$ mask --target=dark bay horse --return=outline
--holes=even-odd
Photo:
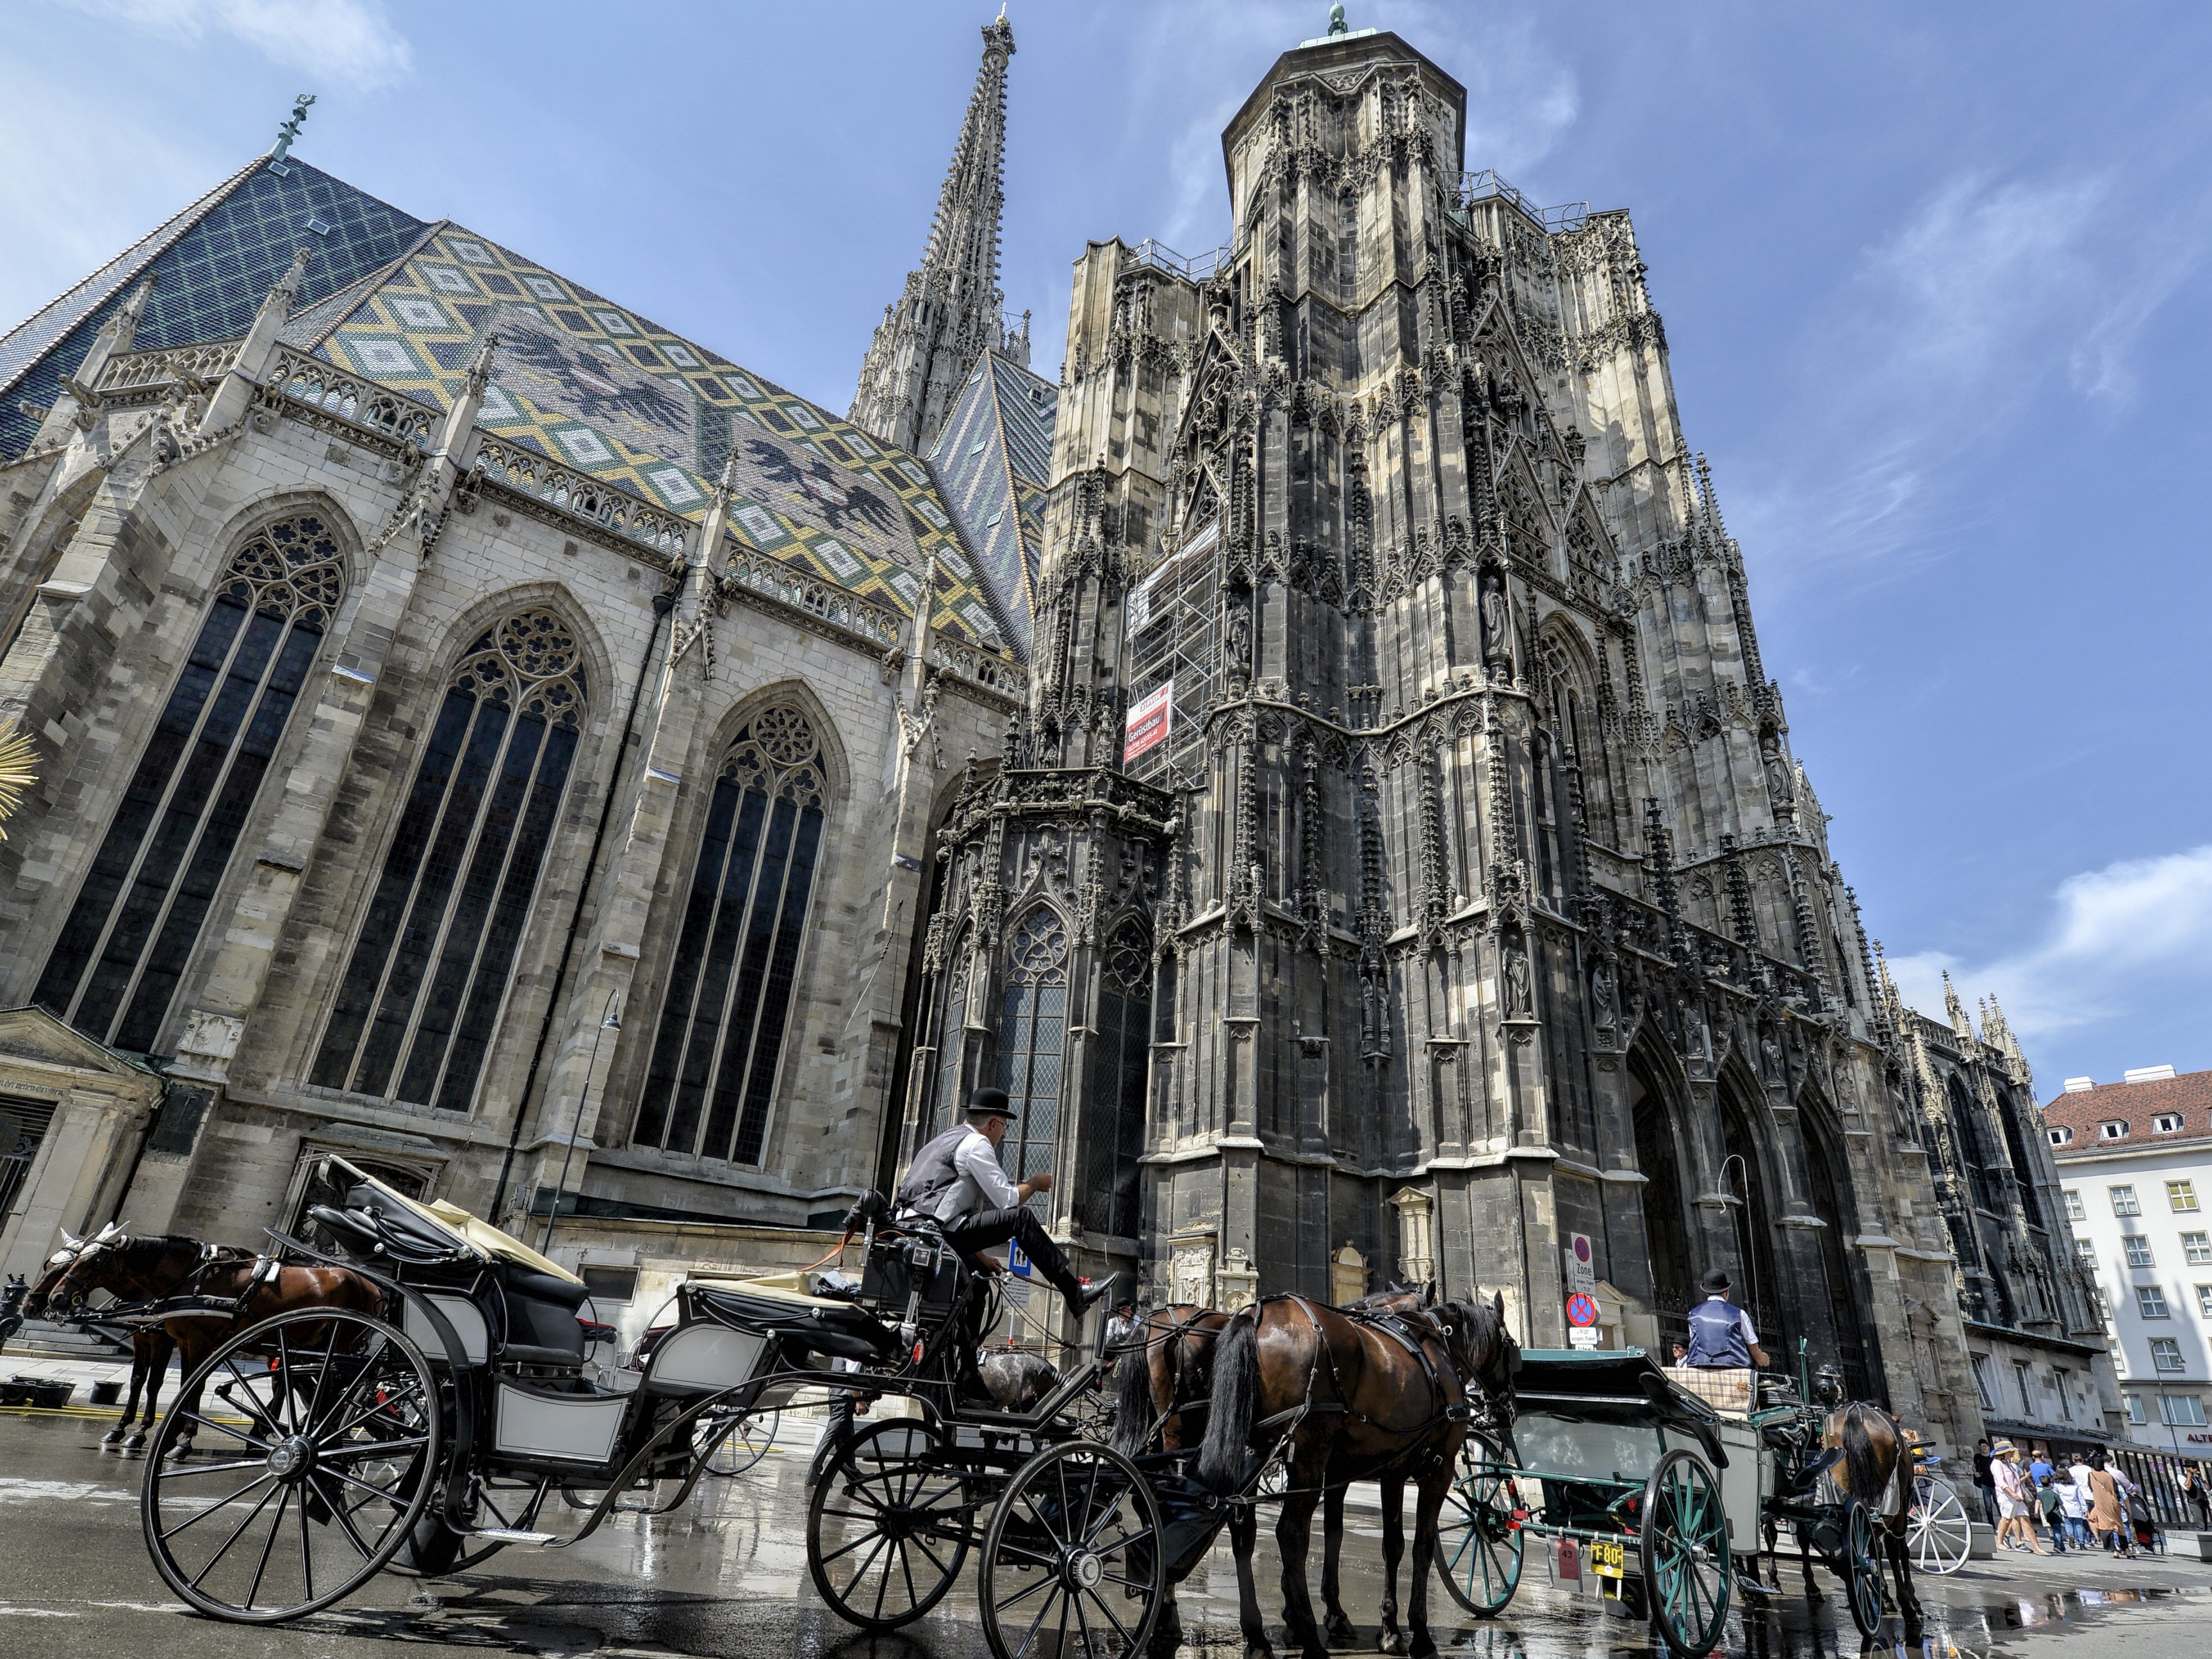
[[[1869,1402],[1856,1401],[1844,1405],[1828,1417],[1823,1437],[1823,1449],[1841,1448],[1844,1460],[1832,1476],[1839,1491],[1864,1503],[1872,1513],[1893,1577],[1898,1608],[1909,1630],[1917,1627],[1923,1614],[1911,1583],[1908,1534],[1910,1512],[1914,1500],[1912,1472],[1904,1438],[1894,1420],[1884,1410]],[[1808,1596],[1817,1600],[1811,1576],[1809,1553],[1804,1553],[1804,1575]]]
[[[374,1313],[381,1305],[382,1293],[371,1281],[347,1269],[276,1266],[235,1248],[207,1246],[198,1240],[179,1236],[132,1237],[112,1229],[58,1252],[25,1306],[29,1316],[70,1320],[97,1313],[92,1301],[101,1292],[125,1304],[153,1303],[183,1295],[243,1300],[237,1315],[179,1315],[133,1336],[133,1401],[143,1373],[148,1387],[143,1425],[125,1438],[119,1432],[131,1419],[129,1412],[109,1440],[119,1440],[125,1449],[137,1449],[154,1419],[155,1401],[172,1349],[181,1355],[182,1370],[187,1377],[234,1330],[297,1310],[326,1305]],[[191,1419],[174,1444],[179,1456],[191,1449],[200,1401],[188,1396],[176,1404]]]
[[[1258,1458],[1281,1452],[1289,1484],[1275,1531],[1281,1558],[1285,1624],[1304,1659],[1321,1659],[1328,1652],[1306,1588],[1305,1567],[1312,1512],[1328,1490],[1370,1478],[1381,1486],[1385,1567],[1380,1650],[1407,1651],[1396,1617],[1395,1579],[1403,1546],[1403,1486],[1417,1484],[1416,1523],[1408,1613],[1413,1659],[1428,1659],[1437,1651],[1426,1626],[1428,1582],[1435,1558],[1439,1515],[1468,1425],[1469,1391],[1494,1409],[1508,1403],[1517,1346],[1505,1326],[1502,1294],[1493,1304],[1451,1303],[1393,1321],[1364,1320],[1297,1296],[1270,1297],[1237,1314],[1217,1342],[1211,1407],[1196,1473],[1200,1485],[1222,1496],[1244,1493]],[[1237,1560],[1241,1625],[1248,1659],[1270,1655],[1252,1574],[1252,1524],[1231,1528]]]

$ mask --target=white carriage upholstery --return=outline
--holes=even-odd
[[[561,1393],[535,1389],[504,1376],[498,1380],[494,1444],[501,1454],[599,1465],[610,1462],[629,1402],[629,1395]]]

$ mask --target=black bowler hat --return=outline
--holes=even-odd
[[[971,1093],[966,1109],[969,1115],[994,1115],[1017,1121],[1018,1114],[1010,1107],[1008,1095],[1004,1090],[994,1087],[981,1087]]]
[[[1731,1279],[1723,1269],[1716,1267],[1707,1272],[1701,1279],[1701,1287],[1708,1294],[1726,1293],[1731,1287]]]

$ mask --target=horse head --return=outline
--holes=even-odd
[[[127,1235],[112,1221],[88,1240],[64,1232],[64,1245],[51,1256],[26,1305],[27,1316],[36,1319],[55,1314],[65,1318],[76,1316],[95,1291],[117,1289],[113,1280],[121,1264],[122,1247],[130,1242]]]
[[[1507,1325],[1502,1291],[1489,1303],[1451,1301],[1439,1304],[1433,1313],[1446,1334],[1446,1346],[1463,1376],[1471,1381],[1498,1417],[1510,1419],[1514,1392],[1514,1377],[1520,1365],[1520,1347]]]

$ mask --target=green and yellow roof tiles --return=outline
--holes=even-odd
[[[442,407],[456,395],[477,341],[494,330],[501,341],[478,424],[653,504],[694,520],[704,514],[709,487],[736,451],[738,487],[731,527],[750,546],[856,594],[911,615],[933,554],[938,571],[935,625],[1000,653],[1008,647],[930,474],[917,459],[886,447],[844,420],[644,318],[458,226],[439,223],[341,319],[332,319],[315,349],[339,366]]]

